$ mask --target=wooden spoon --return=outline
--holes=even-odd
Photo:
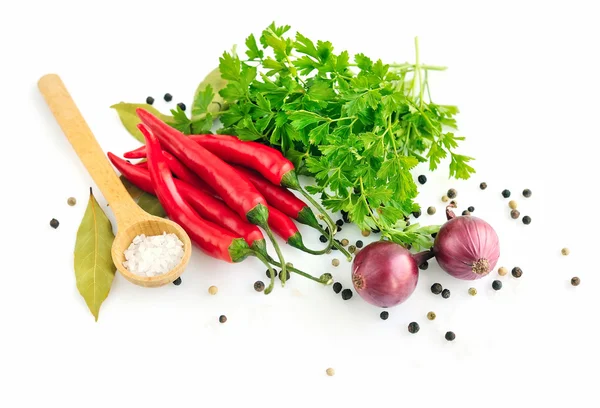
[[[171,221],[151,215],[141,209],[133,200],[119,179],[81,114],[76,105],[59,76],[52,73],[41,78],[38,83],[39,88],[62,130],[106,199],[115,215],[117,223],[117,233],[111,251],[113,261],[117,269],[127,280],[138,285],[146,287],[157,287],[173,282],[182,274],[189,261],[191,253],[191,242],[186,232],[177,224]],[[125,260],[124,251],[128,248],[135,236],[142,234],[148,236],[164,234],[162,232],[175,233],[184,244],[184,255],[179,265],[167,273],[152,277],[140,276],[132,273],[122,265]]]

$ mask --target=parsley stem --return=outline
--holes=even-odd
[[[420,63],[419,44],[418,37],[415,37],[414,42],[415,42],[416,64],[415,63],[416,76],[418,76],[419,86],[419,101],[421,109],[423,108],[423,87],[422,72],[421,68]]]
[[[414,70],[416,64],[404,63],[394,63],[390,64],[386,64],[393,68],[397,68],[409,70]],[[421,69],[425,70],[436,71],[443,71],[447,70],[447,66],[420,65]],[[359,65],[355,64],[349,64],[349,66],[353,67],[357,67]]]

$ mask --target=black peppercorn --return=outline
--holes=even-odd
[[[352,299],[353,294],[352,290],[348,289],[344,289],[341,294],[342,294],[343,301],[344,300],[349,300],[351,297]]]
[[[341,212],[343,221],[346,223],[349,223],[350,221],[348,215],[349,215],[348,212],[342,210]]]
[[[415,218],[419,218],[421,215],[421,210],[416,211],[412,212],[412,214]]]
[[[511,272],[513,277],[518,278],[520,278],[521,277],[523,273],[520,267],[514,267]]]
[[[480,188],[481,190],[485,190],[487,187],[487,183],[483,182],[481,183],[480,184]]]
[[[529,216],[525,216],[522,218],[522,222],[526,225],[529,225],[531,222],[531,217]]]
[[[524,189],[522,193],[524,197],[528,198],[531,197],[532,193],[530,189]]]
[[[456,337],[454,332],[450,331],[447,331],[445,335],[445,339],[448,341],[454,341]]]
[[[172,95],[170,93],[166,93],[164,96],[164,100],[167,102],[170,102],[172,99]]]
[[[502,287],[502,282],[498,280],[494,280],[492,283],[492,288],[497,291],[501,289]]]
[[[475,208],[473,206],[469,206],[468,209],[469,212],[471,213],[475,211]]]
[[[387,320],[389,316],[389,313],[386,311],[382,311],[380,314],[380,318],[383,320]]]
[[[441,294],[442,294],[442,297],[446,299],[450,297],[451,293],[449,289],[444,289]]]
[[[59,224],[59,221],[54,218],[50,221],[50,226],[55,229],[58,228]]]
[[[339,294],[342,290],[342,284],[339,282],[335,282],[333,285],[333,291],[337,294]]]
[[[186,109],[186,105],[183,103],[181,102],[176,105],[183,111],[187,110]]]
[[[502,191],[502,196],[505,198],[509,198],[511,194],[511,192],[507,189],[506,189]]]
[[[364,245],[362,240],[357,240],[356,243],[356,247],[360,249],[360,248],[364,247],[362,246]]]
[[[410,322],[408,326],[408,331],[413,334],[416,334],[420,329],[420,327],[418,323],[416,322]]]
[[[471,214],[470,213],[468,210],[464,210],[462,213],[463,216],[467,216]]]
[[[154,98],[150,96],[149,95],[146,99],[146,103],[150,105],[153,105],[154,101]]]
[[[448,198],[452,199],[456,198],[457,195],[457,191],[455,189],[451,188],[452,189],[449,189],[446,195]]]
[[[424,175],[420,175],[419,177],[418,175],[418,180],[420,184],[425,184],[427,181],[427,177]]]
[[[286,270],[286,280],[290,280],[291,275],[290,275],[289,271]],[[282,280],[282,275],[281,270],[278,275],[279,279]]]
[[[380,231],[381,230],[377,227],[373,228],[371,228],[371,232],[374,233],[379,233]]]
[[[319,238],[320,242],[325,243],[328,241],[328,238],[323,235],[322,234]]]
[[[256,281],[254,284],[254,289],[258,292],[262,292],[264,289],[265,288],[265,284],[261,281]]]
[[[336,222],[336,225],[341,227],[342,226],[344,225],[344,221],[342,219],[338,219]]]
[[[442,285],[439,283],[434,283],[431,287],[431,292],[436,295],[439,295],[441,292],[442,294],[443,289]]]
[[[268,270],[267,268],[266,273],[267,278],[271,278],[271,273],[269,269]],[[277,277],[277,270],[275,269],[273,269],[274,275],[274,277]]]
[[[341,226],[337,226],[337,232],[341,232],[342,230]]]
[[[438,233],[436,232],[434,233],[433,234],[432,232],[431,237],[435,239],[436,238]]]
[[[225,315],[221,315],[219,318],[219,322],[221,323],[225,323],[227,321],[227,317]]]
[[[510,215],[512,219],[518,219],[520,216],[520,212],[518,210],[514,209],[512,211],[511,209]]]
[[[177,279],[173,281],[173,283],[174,285],[179,286],[182,282],[181,276],[180,278],[179,276]]]
[[[424,262],[418,267],[422,270],[427,270],[429,265],[427,261]]]
[[[571,285],[574,286],[578,286],[580,283],[580,278],[578,277],[573,277],[571,280]]]

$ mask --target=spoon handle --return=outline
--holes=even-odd
[[[55,74],[49,74],[42,77],[38,82],[38,86],[59,125],[81,160],[113,210],[118,224],[129,224],[135,220],[142,218],[146,215],[131,197],[116,174],[75,103],[59,76]]]

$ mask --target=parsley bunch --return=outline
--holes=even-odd
[[[220,59],[219,69],[227,84],[219,93],[229,108],[219,113],[223,127],[218,133],[234,134],[243,140],[255,140],[278,148],[292,161],[301,173],[314,176],[316,184],[307,188],[308,192],[321,194],[324,206],[333,211],[347,211],[350,219],[362,229],[379,229],[385,237],[401,244],[425,247],[432,245],[430,235],[437,227],[407,226],[406,218],[420,207],[413,201],[419,192],[410,171],[420,162],[428,162],[430,170],[435,170],[443,158],[450,158],[450,176],[466,179],[475,171],[468,163],[473,158],[456,153],[458,142],[465,139],[454,134],[457,107],[432,103],[428,82],[428,72],[445,68],[420,64],[416,39],[416,64],[385,64],[380,60],[374,61],[363,54],[356,54],[352,60],[347,50],[336,54],[329,41],[314,42],[298,32],[293,38],[288,35],[289,26],[278,27],[273,23],[263,31],[258,42],[253,34],[246,39],[246,58],[242,58],[234,52],[225,52]],[[207,106],[210,95],[204,95],[203,106]]]

